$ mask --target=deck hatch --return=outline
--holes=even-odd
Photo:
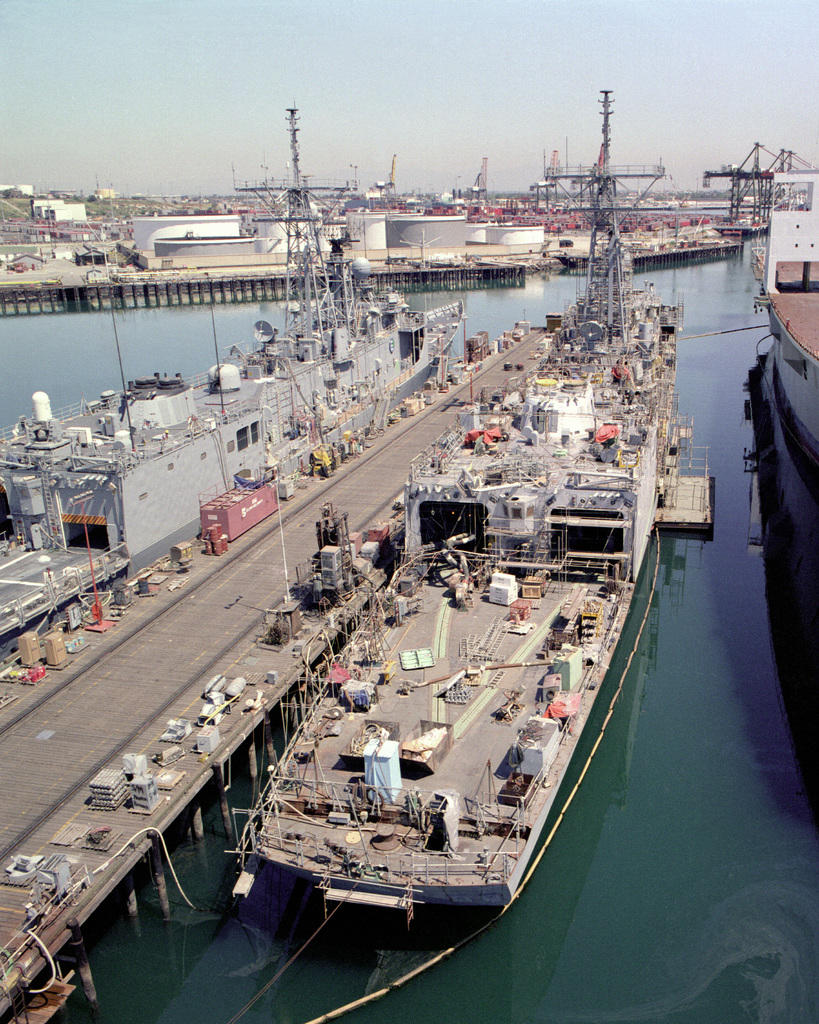
[[[422,648],[400,652],[400,656],[401,666],[404,671],[434,667],[435,661],[431,649],[427,648]]]

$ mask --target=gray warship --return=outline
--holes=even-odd
[[[348,443],[353,435],[384,426],[390,411],[433,377],[445,378],[448,358],[464,310],[458,301],[427,312],[412,312],[397,293],[378,294],[372,286],[368,260],[347,258],[342,240],[328,244],[322,232],[325,206],[300,171],[296,109],[288,111],[293,175],[275,194],[275,213],[286,225],[288,237],[288,295],[285,328],[281,335],[266,321],[256,322],[253,344],[233,346],[226,357],[196,379],[156,374],[129,381],[71,408],[53,412],[46,392],[34,394],[32,413],[0,433],[0,477],[9,507],[10,537],[5,542],[0,593],[0,648],[5,649],[22,630],[44,629],[67,602],[87,593],[92,584],[105,588],[117,576],[143,568],[199,532],[202,501],[241,485],[276,481],[281,486],[310,467],[310,453],[319,446]]]
[[[565,799],[564,784],[579,750],[588,752],[619,695],[617,650],[630,608],[645,603],[649,541],[664,483],[661,469],[674,406],[677,331],[682,323],[682,306],[663,304],[651,285],[634,287],[629,256],[620,246],[620,221],[626,210],[617,197],[617,178],[646,174],[609,165],[610,92],[603,92],[603,143],[599,162],[583,180],[583,208],[591,227],[591,254],[585,288],[554,334],[541,333],[548,351],[521,388],[460,412],[457,423],[413,461],[404,494],[404,559],[377,610],[323,677],[309,680],[317,695],[294,730],[245,829],[242,844],[245,884],[258,860],[272,864],[312,885],[324,900],[403,910],[411,921],[415,904],[503,908],[514,898],[535,863],[541,837]],[[338,549],[321,549],[322,565],[331,562]]]

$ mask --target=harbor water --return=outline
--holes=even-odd
[[[429,971],[347,1017],[351,1024],[445,1020],[451,1024],[604,1022],[681,1024],[806,1022],[819,1020],[819,844],[782,711],[771,647],[762,560],[748,553],[749,485],[742,454],[754,441],[743,416],[746,374],[767,334],[766,318],[752,309],[756,286],[745,258],[644,274],[668,303],[682,294],[686,308],[677,375],[680,410],[694,418],[695,444],[708,447],[709,471],[717,478],[715,540],[662,539],[652,606],[610,728],[554,840],[522,896],[492,927]],[[112,900],[86,930],[103,1024],[301,1023],[385,985],[454,941],[441,925],[418,911],[410,929],[399,911],[386,929],[377,921],[342,907],[325,927],[314,910],[294,929],[286,912],[292,888],[272,872],[263,873],[248,900],[237,909],[229,898],[235,871],[225,847],[218,805],[207,814],[205,842],[179,841],[172,850],[174,867],[194,910],[172,891],[172,922],[164,925],[146,867],[141,879],[139,919],[130,922]],[[47,390],[54,409],[120,384],[111,313],[5,318],[1,327],[6,372],[1,399],[4,427],[30,411],[32,391]],[[152,373],[199,373],[251,335],[260,316],[277,323],[281,312],[270,304],[215,307],[215,347],[210,307],[133,311],[115,314],[126,380]],[[543,324],[546,312],[561,312],[576,293],[578,277],[531,278],[525,288],[464,292],[468,335],[485,328],[492,337],[522,318]],[[247,807],[254,796],[237,763],[228,797],[233,808]],[[62,1013],[67,1024],[92,1020],[79,988]],[[441,303],[438,293],[412,295],[412,305]]]

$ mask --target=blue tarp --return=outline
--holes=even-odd
[[[237,488],[250,490],[253,489],[257,489],[262,486],[264,481],[260,480],[254,480],[244,477],[238,475],[234,475],[234,484]]]

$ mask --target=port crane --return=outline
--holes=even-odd
[[[730,180],[730,195],[729,218],[734,223],[743,214],[750,215],[752,224],[763,224],[769,219],[773,202],[773,173],[793,170],[795,164],[804,167],[810,166],[792,151],[783,149],[774,155],[761,144],[757,142],[741,165],[724,165],[720,170],[704,171],[702,186],[709,189],[713,178],[726,178]],[[762,165],[768,162],[760,159],[763,153],[772,159],[766,167]],[[750,209],[747,203],[750,196]]]
[[[395,188],[395,173],[397,154],[393,154],[390,177],[387,181],[378,181],[374,183],[374,187],[380,194],[380,201],[384,206],[388,206],[390,201],[394,201],[396,197]]]
[[[535,192],[535,211],[540,213],[540,203],[541,193],[548,197],[549,190],[555,188],[555,184],[554,180],[560,169],[559,164],[559,155],[558,150],[553,150],[549,165],[546,164],[546,156],[544,151],[544,170],[543,179],[529,186],[529,192]]]
[[[473,202],[479,205],[487,203],[487,178],[488,158],[484,157],[482,161],[481,170],[476,177],[474,185],[471,188],[471,195]]]

